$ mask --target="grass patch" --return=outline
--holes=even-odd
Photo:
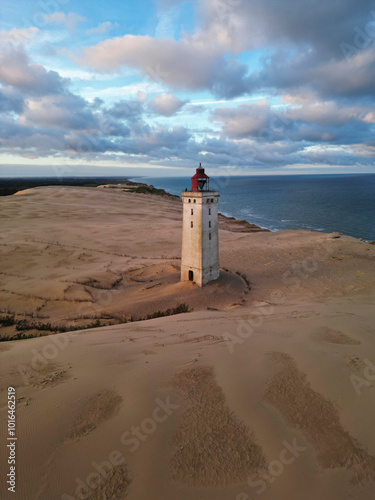
[[[155,318],[168,316],[189,312],[189,308],[187,304],[183,303],[182,303],[177,306],[176,307],[171,309],[167,309],[166,311],[157,311],[152,314],[148,314],[145,319],[151,319]]]
[[[0,324],[5,327],[9,326],[13,326],[16,322],[14,315],[8,315],[0,318]]]
[[[26,334],[25,331],[36,330],[39,332],[46,332],[41,335],[48,335],[48,333],[63,333],[82,330],[90,329],[119,324],[138,321],[142,321],[155,318],[169,316],[189,312],[188,304],[182,303],[175,307],[162,311],[159,310],[144,317],[140,317],[136,318],[132,316],[128,319],[124,316],[111,318],[106,315],[106,319],[110,319],[115,323],[101,322],[99,318],[87,325],[67,326],[62,326],[54,325],[49,322],[48,323],[36,322],[29,322],[25,319],[21,320],[17,320],[12,316],[10,315],[0,318],[0,323],[4,326],[11,326],[16,325],[17,332],[14,336],[0,337],[0,342],[25,339],[37,337],[34,333]]]
[[[22,332],[18,332],[18,333],[12,336],[6,337],[0,337],[0,342],[10,341],[27,339],[31,338],[35,338],[33,334],[26,334]]]
[[[163,189],[160,189],[156,188],[152,185],[142,184],[138,184],[130,189],[129,191],[131,192],[143,194],[152,194],[160,196],[168,197],[179,198],[177,195],[173,195],[167,192]],[[128,181],[127,186],[132,185]]]

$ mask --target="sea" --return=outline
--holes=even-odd
[[[293,229],[305,229],[324,232],[340,232],[346,235],[370,241],[375,240],[375,174],[344,174],[338,175],[229,176],[210,177],[210,189],[220,190],[219,211],[225,215],[246,220],[259,226],[274,231]],[[137,180],[164,189],[173,194],[180,195],[185,188],[190,189],[190,178],[180,177],[145,177]]]

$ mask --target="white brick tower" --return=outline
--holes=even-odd
[[[219,191],[209,191],[209,178],[205,173],[200,164],[191,180],[191,191],[182,191],[183,214],[182,254],[181,269],[181,281],[193,281],[202,287],[209,282],[215,280],[219,277],[218,222],[218,209]]]

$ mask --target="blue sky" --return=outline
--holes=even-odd
[[[141,0],[136,2],[81,0],[2,0],[0,11],[0,175],[113,175],[186,175],[201,162],[214,174],[350,173],[374,172],[375,142],[375,2],[370,0],[327,0],[323,3],[311,0],[192,0]]]

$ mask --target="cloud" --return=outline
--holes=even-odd
[[[114,103],[107,111],[109,115],[117,119],[133,121],[135,119],[139,119],[144,111],[143,100],[143,94],[139,94],[139,97],[136,99],[129,99],[127,100],[123,99]]]
[[[342,56],[340,44],[344,42],[352,44],[357,33],[356,28],[365,28],[366,23],[375,20],[374,7],[372,0],[361,0],[360,6],[351,0],[341,0],[339,6],[332,0],[328,0],[323,3],[316,0],[303,1],[299,0],[265,0],[261,2],[254,0],[224,2],[220,0],[200,0],[196,3],[200,25],[195,34],[195,39],[203,44],[208,43],[215,43],[232,52],[239,52],[256,49],[260,47],[285,46],[295,45],[301,48],[312,47],[329,59],[333,56]]]
[[[27,54],[22,46],[1,43],[0,48],[0,82],[13,87],[23,92],[28,95],[45,95],[55,93],[61,93],[66,87],[68,81],[62,78],[56,71],[48,71],[41,65],[31,63]]]
[[[150,94],[159,93],[163,91],[162,86],[156,83],[152,82],[138,82],[132,84],[121,86],[108,86],[102,89],[99,89],[90,87],[86,87],[81,90],[81,94],[88,98],[92,98],[96,96],[100,96],[104,98],[119,98],[125,96],[131,96],[136,95],[140,93]]]
[[[341,107],[334,101],[315,101],[304,104],[286,108],[284,113],[285,118],[290,120],[317,123],[323,126],[340,126],[351,122],[360,121],[368,123],[375,123],[375,107],[355,106],[345,106]]]
[[[189,104],[185,108],[188,113],[197,114],[201,114],[208,110],[207,109],[206,107],[200,104],[196,104],[193,103]]]
[[[24,97],[28,95],[44,95],[63,92],[66,87],[68,80],[61,78],[59,74],[55,71],[47,71],[42,65],[38,64],[32,63],[26,51],[27,42],[40,31],[36,28],[21,30],[11,30],[8,32],[0,31],[0,84],[11,87],[23,93]]]
[[[87,21],[86,18],[75,13],[69,12],[71,13],[66,14],[63,12],[58,12],[46,15],[46,21],[50,23],[56,24],[60,24],[64,25],[67,29],[72,30],[75,28],[78,23]]]
[[[192,34],[182,33],[180,40],[130,35],[104,40],[95,45],[84,48],[80,57],[74,57],[78,63],[92,68],[99,72],[121,72],[123,68],[137,69],[147,78],[164,84],[174,90],[209,91],[216,96],[228,99],[264,90],[285,92],[303,88],[319,92],[321,96],[374,94],[375,66],[375,27],[375,16],[371,0],[362,0],[360,9],[353,0],[342,0],[338,10],[331,0],[323,3],[316,1],[286,0],[282,3],[278,0],[227,2],[220,0],[201,0],[196,2],[198,25]],[[238,55],[245,51],[256,51],[258,60],[255,66],[238,59]],[[349,54],[343,52],[343,44],[354,48]],[[161,5],[166,14],[171,7],[168,2]]]
[[[256,69],[252,71],[250,65],[248,77],[245,81],[248,92],[263,90],[274,91],[295,91],[299,89],[312,90],[324,97],[375,95],[375,13],[373,0],[364,0],[359,3],[348,0],[340,0],[340,8],[331,0],[325,2],[292,0],[266,0],[262,2],[252,0],[225,3],[220,0],[201,0],[197,5],[201,22],[193,37],[195,44],[208,45],[215,43],[225,52],[236,54],[245,51],[257,51],[261,56]]]
[[[21,114],[24,108],[24,101],[23,97],[21,93],[7,86],[0,88],[0,113],[15,112],[13,113]]]
[[[173,88],[179,89],[200,90],[209,89],[217,96],[230,98],[244,93],[247,89],[246,78],[247,67],[238,61],[226,57],[216,48],[211,46],[203,47],[195,45],[189,36],[180,42],[164,39],[156,39],[149,36],[124,35],[126,36],[105,40],[93,46],[84,48],[81,58],[75,59],[81,64],[95,69],[100,72],[120,72],[123,67],[138,68],[147,78],[166,84]]]
[[[371,139],[375,131],[375,107],[351,106],[339,105],[332,101],[308,103],[298,105],[282,107],[272,107],[268,101],[264,100],[251,104],[244,104],[237,107],[230,107],[220,106],[212,113],[210,118],[214,122],[222,124],[221,137],[236,140],[254,140],[258,145],[265,144],[274,149],[275,144],[283,145],[285,155],[291,153],[286,148],[298,148],[302,153],[308,144],[321,143],[325,145],[350,145]],[[296,98],[292,102],[296,104]],[[284,100],[288,100],[288,95]]]
[[[100,23],[97,27],[96,27],[86,30],[86,34],[89,35],[93,35],[104,34],[110,32],[117,23],[115,23],[115,25],[108,21]]]
[[[4,30],[0,30],[0,45],[9,44],[24,44],[33,39],[40,31],[37,27],[30,27],[29,28],[17,29],[19,28],[14,28],[8,31]]]
[[[331,59],[325,60],[318,53],[311,50],[300,50],[298,56],[283,48],[275,50],[273,54],[264,59],[262,69],[253,74],[249,77],[250,87],[257,90],[264,89],[286,92],[301,93],[302,89],[309,93],[314,93],[324,97],[352,97],[375,96],[375,88],[372,82],[375,80],[375,46],[368,49],[361,51],[348,58]]]
[[[63,95],[54,95],[44,96],[39,98],[29,99],[20,123],[29,123],[33,125],[45,127],[58,128],[69,130],[85,130],[99,127],[97,121],[92,111],[84,99],[71,93]]]
[[[178,40],[164,38],[176,32],[178,22],[159,23],[158,32],[163,38],[129,35],[108,39],[83,49],[79,62],[93,69],[88,76],[103,78],[127,68],[144,77],[143,81],[136,78],[112,83],[108,88],[101,82],[80,90],[76,79],[88,74],[77,68],[68,73],[72,80],[35,62],[31,55],[34,44],[27,44],[39,34],[36,28],[0,32],[0,102],[1,152],[19,151],[29,156],[81,157],[89,161],[110,157],[122,161],[179,166],[203,161],[211,166],[232,166],[276,169],[283,165],[324,163],[338,165],[365,163],[371,166],[375,153],[375,38],[359,43],[359,30],[365,33],[374,17],[368,9],[370,1],[357,2],[341,0],[339,10],[333,0],[327,2],[287,0],[242,1],[200,0],[196,2],[196,30],[180,34]],[[49,21],[71,29],[84,19],[57,12]],[[180,90],[202,93],[185,102],[174,95]],[[89,30],[90,34],[103,34],[113,25],[107,21]],[[164,0],[158,10],[160,21],[164,9],[170,8],[173,0]],[[156,115],[172,117],[168,127],[160,125]],[[355,47],[343,53],[343,43]],[[36,46],[41,61],[40,47]]]
[[[184,101],[178,98],[172,94],[163,93],[154,97],[154,99],[150,102],[149,106],[152,111],[157,114],[165,116],[171,116],[175,114],[185,105],[187,101],[185,99]]]
[[[235,108],[222,106],[215,109],[211,116],[212,121],[223,123],[223,131],[226,136],[231,137],[240,138],[258,135],[265,127],[270,118],[270,104],[265,100],[263,100],[253,104],[244,104]]]

